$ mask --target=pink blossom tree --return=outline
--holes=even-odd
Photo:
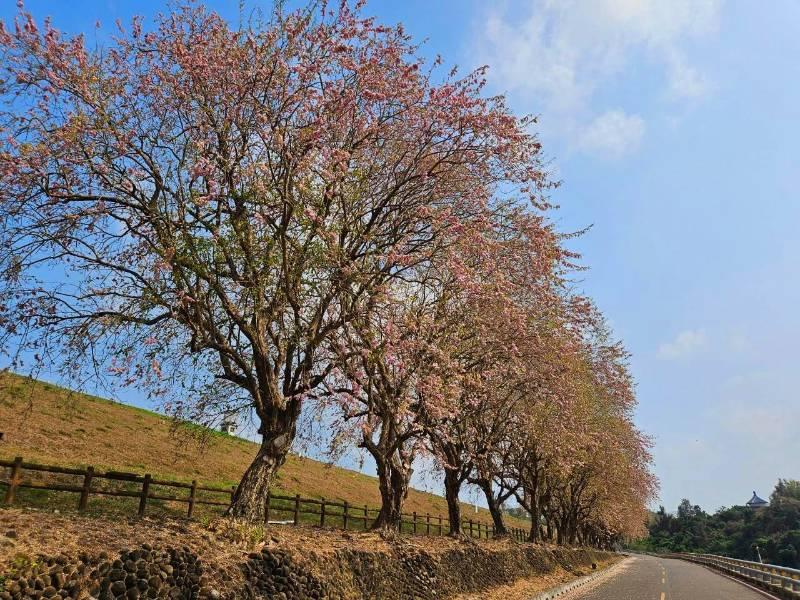
[[[638,431],[632,421],[635,398],[627,361],[628,356],[621,344],[612,340],[602,317],[590,304],[583,300],[585,318],[581,322],[580,349],[574,356],[571,378],[574,384],[571,391],[572,399],[551,427],[541,427],[539,420],[553,416],[546,413],[535,415],[527,443],[522,443],[516,464],[522,492],[518,499],[531,515],[531,541],[538,539],[542,516],[547,524],[547,535],[559,543],[608,543],[611,538],[633,533],[639,527],[632,527],[654,496],[656,483],[650,471],[649,439]],[[537,429],[556,430],[561,429],[556,436],[537,435]],[[623,515],[632,515],[628,522]]]
[[[546,329],[552,329],[558,321],[559,293],[562,272],[571,256],[560,247],[561,239],[543,219],[528,212],[516,211],[499,220],[491,236],[484,235],[483,243],[472,245],[490,251],[472,252],[467,247],[459,250],[459,271],[470,275],[459,279],[463,290],[458,303],[451,303],[450,309],[456,318],[439,343],[447,352],[451,365],[451,378],[458,380],[459,392],[451,395],[449,405],[439,412],[440,416],[425,414],[426,435],[432,451],[445,475],[445,493],[450,514],[451,535],[460,532],[459,492],[466,481],[477,485],[484,491],[494,522],[496,536],[506,533],[500,506],[513,492],[505,489],[496,498],[491,482],[504,466],[518,422],[516,417],[528,400],[528,389],[541,373],[543,350],[547,343]]]
[[[266,491],[292,444],[303,405],[330,376],[337,361],[325,349],[395,281],[451,244],[461,225],[501,198],[541,203],[540,189],[547,185],[536,140],[498,98],[484,98],[482,72],[434,80],[401,27],[385,27],[343,5],[332,12],[320,5],[237,30],[198,4],[187,3],[158,18],[152,28],[137,19],[105,48],[87,49],[82,35],[69,37],[21,9],[14,25],[0,25],[0,318],[5,346],[31,350],[39,361],[102,377],[112,375],[162,398],[179,416],[200,419],[247,407],[255,413],[262,445],[238,487],[229,513],[253,519],[263,519]]]
[[[328,381],[323,395],[339,409],[341,425],[336,426],[335,442],[351,442],[365,450],[375,462],[381,498],[381,508],[372,528],[389,532],[399,530],[402,514],[402,505],[407,496],[415,459],[422,449],[421,438],[423,431],[419,418],[424,396],[425,379],[436,369],[436,347],[428,342],[435,335],[428,319],[431,306],[426,288],[427,275],[420,273],[412,284],[396,286],[380,297],[373,298],[361,317],[353,319],[342,328],[342,334],[332,343],[331,352],[335,357],[337,367]]]

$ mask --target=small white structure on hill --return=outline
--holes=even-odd
[[[221,423],[220,428],[221,432],[225,433],[229,435],[234,435],[236,431],[237,425],[235,418],[231,415],[226,415],[223,419]]]

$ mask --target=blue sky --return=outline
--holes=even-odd
[[[490,91],[507,93],[515,111],[540,115],[540,135],[562,187],[553,194],[561,208],[555,216],[562,230],[593,228],[573,245],[589,268],[577,285],[595,298],[633,354],[632,367],[638,383],[638,424],[655,438],[655,470],[662,483],[661,501],[672,511],[683,496],[709,510],[746,501],[754,488],[766,498],[778,477],[800,478],[800,401],[798,260],[800,253],[798,185],[800,177],[800,69],[799,4],[792,0],[774,0],[768,4],[729,0],[515,0],[488,3],[469,0],[372,0],[366,10],[387,22],[402,21],[414,38],[427,40],[422,52],[468,68],[489,63]],[[25,4],[36,16],[52,15],[57,28],[91,32],[98,17],[107,31],[115,19],[157,12],[163,2],[74,1],[67,3],[30,1]],[[231,18],[237,17],[236,1],[208,3]],[[6,0],[0,9],[2,19],[13,15],[13,2]]]

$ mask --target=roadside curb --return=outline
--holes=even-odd
[[[549,600],[560,597],[565,594],[574,590],[602,576],[607,574],[613,569],[627,561],[631,557],[630,556],[603,570],[574,580],[533,596],[529,600]]]

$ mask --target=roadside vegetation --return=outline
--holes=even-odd
[[[800,480],[779,480],[771,495],[769,505],[763,508],[753,509],[745,506],[723,507],[711,515],[685,498],[678,507],[675,515],[667,513],[663,506],[653,515],[649,528],[649,537],[634,543],[631,548],[656,552],[697,553],[709,553],[794,568],[800,568]]]

